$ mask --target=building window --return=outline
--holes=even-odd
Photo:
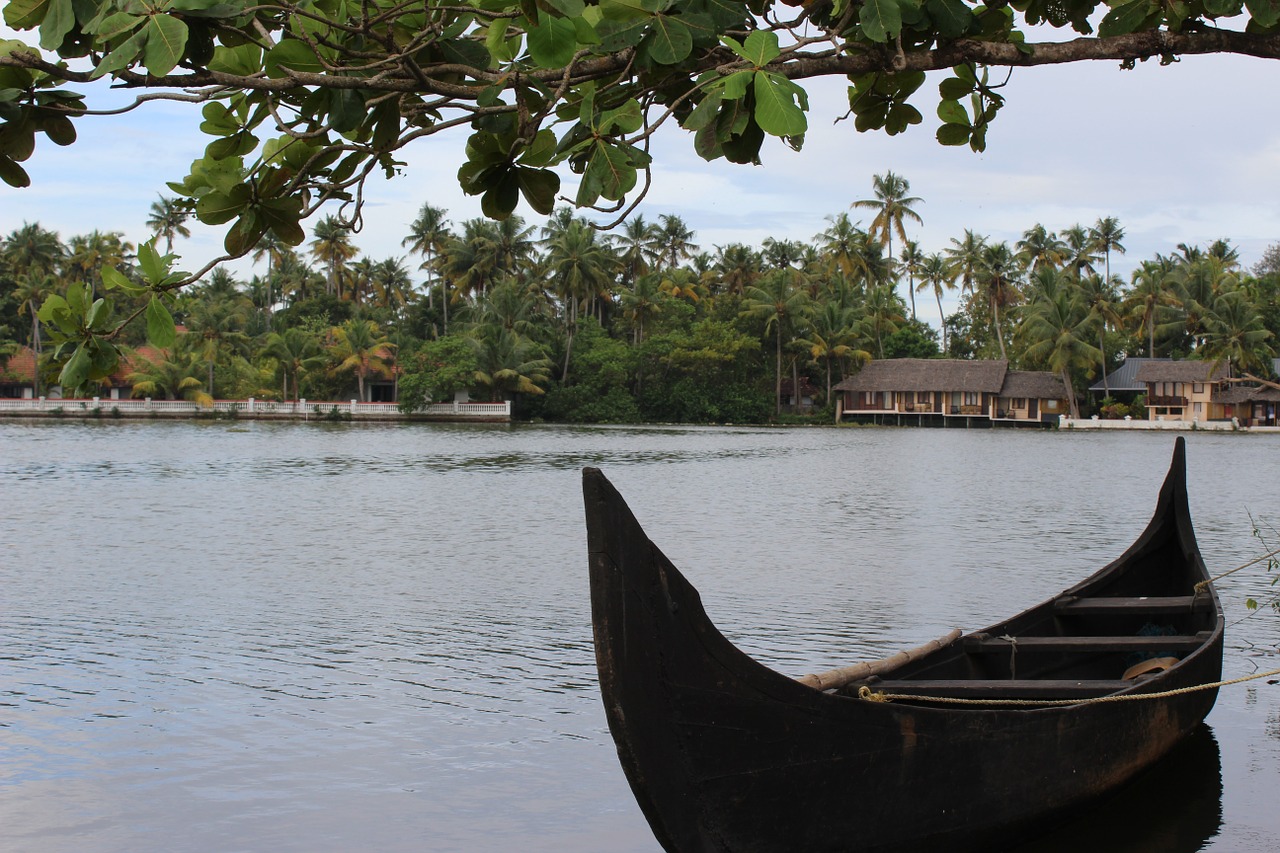
[[[1011,408],[1016,410],[1027,409],[1026,398],[1013,398],[1011,404]]]
[[[1204,394],[1204,383],[1193,383],[1193,394]]]
[[[964,392],[963,399],[963,405],[970,406],[975,406],[980,404],[979,393],[977,392]]]
[[[930,392],[917,392],[916,397],[916,404],[925,404],[927,405],[930,401]]]
[[[1059,401],[1056,399],[1049,399],[1045,401],[1044,408],[1047,411],[1057,411],[1059,407]]]
[[[1203,404],[1200,402],[1194,402],[1194,412],[1197,416],[1201,414],[1203,410]]]

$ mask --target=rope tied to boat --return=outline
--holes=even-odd
[[[1194,587],[1195,593],[1199,593],[1205,589],[1211,584],[1230,575],[1268,559],[1280,555],[1280,548],[1277,548],[1243,564],[1206,580],[1198,582]]]
[[[858,698],[874,702],[889,702],[897,700],[962,705],[1003,706],[1033,706],[1042,707],[1080,705],[1159,699],[1228,686],[1268,677],[1280,675],[1280,668],[1237,678],[1152,693],[1130,694],[1114,694],[1093,698],[1050,700],[1020,699],[974,699],[954,697],[944,697],[878,692],[865,685],[859,688]]]

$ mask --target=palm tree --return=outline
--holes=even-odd
[[[1020,261],[1032,274],[1045,265],[1058,269],[1067,259],[1070,253],[1067,245],[1053,232],[1048,231],[1042,224],[1038,223],[1023,233],[1023,237],[1016,245]]]
[[[852,207],[871,209],[877,211],[868,230],[872,237],[878,237],[881,245],[887,248],[886,257],[893,258],[893,236],[895,232],[905,244],[904,218],[923,225],[922,219],[911,206],[923,200],[919,198],[908,196],[910,185],[908,180],[889,171],[884,175],[873,176],[873,191],[875,198],[859,200],[852,203]]]
[[[433,307],[433,284],[431,273],[436,271],[436,261],[442,254],[451,236],[445,209],[432,206],[430,203],[424,203],[417,218],[411,223],[408,236],[402,240],[402,246],[409,248],[410,252],[422,255],[424,259],[418,268],[429,273],[425,284],[429,307]]]
[[[475,380],[478,386],[488,389],[491,400],[498,401],[506,393],[545,394],[542,386],[550,382],[551,361],[545,357],[536,343],[514,331],[501,326],[489,326],[481,334],[467,338],[476,355],[477,365]]]
[[[833,363],[842,365],[848,361],[860,366],[871,360],[870,354],[857,346],[860,336],[858,316],[855,309],[826,301],[810,314],[807,336],[796,342],[807,348],[812,358],[824,364],[826,379],[826,402],[831,401]]]
[[[924,257],[917,241],[905,240],[900,257],[908,277],[908,293],[910,298],[911,316],[912,320],[917,319],[915,300],[915,276],[920,272]]]
[[[1067,258],[1067,264],[1077,277],[1081,277],[1086,273],[1095,272],[1094,263],[1098,258],[1098,247],[1092,232],[1077,224],[1063,231],[1063,237],[1068,249]]]
[[[350,236],[351,232],[349,227],[334,216],[326,216],[317,222],[314,231],[314,239],[311,244],[311,253],[319,261],[324,264],[327,270],[326,291],[329,295],[343,296],[340,288],[342,272],[347,262],[356,256],[360,251],[351,243]]]
[[[638,281],[640,277],[650,272],[659,261],[661,254],[661,246],[657,227],[645,221],[643,215],[637,215],[624,223],[620,234],[614,238],[622,265],[621,280],[624,285],[629,285]]]
[[[530,338],[534,337],[544,313],[539,289],[519,282],[515,278],[508,276],[501,279],[491,287],[483,298],[478,300],[473,328],[489,325],[498,325]]]
[[[68,253],[64,260],[70,279],[86,282],[98,293],[101,283],[101,270],[105,267],[117,268],[128,259],[133,249],[133,245],[123,239],[124,234],[120,232],[100,232],[95,230],[87,234],[74,236],[69,240]]]
[[[13,273],[41,274],[56,272],[57,266],[65,256],[66,251],[57,233],[45,229],[37,223],[24,223],[23,226],[11,232],[3,241],[3,258]]]
[[[978,283],[984,291],[992,319],[993,330],[998,343],[1002,359],[1008,359],[1000,317],[1000,308],[1017,302],[1017,292],[1016,281],[1018,273],[1018,265],[1015,257],[1005,241],[987,246],[983,249],[980,269],[978,275]]]
[[[551,287],[563,304],[565,315],[566,347],[561,382],[567,382],[573,342],[580,310],[594,297],[608,292],[618,268],[618,260],[604,243],[597,239],[597,232],[583,221],[575,221],[562,231],[548,247],[547,263]]]
[[[159,197],[159,201],[152,203],[146,224],[153,234],[165,240],[166,254],[172,254],[173,244],[176,237],[190,238],[191,232],[185,225],[191,214],[191,210],[187,202],[174,198]]]
[[[375,373],[385,375],[388,371],[388,363],[392,357],[395,346],[379,329],[372,320],[351,319],[332,329],[332,339],[328,347],[331,358],[336,362],[332,372],[354,372],[357,379],[358,400],[368,402],[366,380]]]
[[[1124,255],[1126,249],[1120,242],[1125,236],[1125,232],[1115,217],[1098,218],[1092,230],[1093,241],[1096,249],[1103,252],[1105,260],[1105,275],[1107,280],[1111,281],[1110,258],[1112,250]]]
[[[869,236],[852,222],[847,213],[824,217],[832,224],[815,238],[833,270],[837,270],[851,280],[861,274],[864,279],[869,276],[870,271],[863,251]]]
[[[202,359],[200,353],[191,349],[192,340],[185,336],[180,336],[172,354],[159,353],[155,359],[136,352],[129,362],[135,369],[126,375],[126,379],[132,386],[132,397],[149,397],[170,400],[184,399],[202,406],[212,405],[213,397],[204,391],[198,374],[202,368]]]
[[[288,401],[292,387],[293,400],[297,402],[300,395],[300,383],[307,373],[322,366],[326,360],[320,340],[309,331],[297,327],[286,329],[283,333],[271,333],[259,353],[260,357],[274,359],[279,365],[282,377],[282,398]]]
[[[1216,363],[1226,361],[1233,372],[1250,371],[1269,372],[1271,359],[1275,356],[1275,351],[1269,342],[1274,336],[1265,326],[1262,316],[1243,289],[1234,289],[1219,294],[1206,321],[1206,333],[1204,337],[1203,355]]]
[[[1121,304],[1119,294],[1120,280],[1105,279],[1093,273],[1078,282],[1080,297],[1097,329],[1098,349],[1100,353],[1100,367],[1103,379],[1105,397],[1110,397],[1105,340],[1105,333],[1109,328],[1118,327],[1121,321]]]
[[[944,251],[954,280],[960,280],[963,293],[972,293],[983,261],[983,253],[986,247],[986,237],[978,235],[966,228],[963,239],[950,238],[951,246]]]
[[[906,306],[890,284],[877,284],[868,289],[865,307],[865,321],[871,336],[876,340],[877,358],[884,358],[884,339],[897,331],[906,320],[904,310]]]
[[[732,243],[722,247],[717,247],[717,258],[715,263],[721,285],[726,292],[741,294],[748,288],[755,285],[761,274],[760,258],[752,248],[742,244]]]
[[[207,368],[207,393],[211,398],[215,396],[214,379],[215,367],[224,352],[243,353],[248,349],[250,340],[243,330],[247,318],[243,297],[239,300],[231,300],[223,298],[203,299],[194,306],[188,318],[189,335],[185,336],[192,345],[192,349],[204,362]]]
[[[34,372],[34,396],[38,398],[41,391],[39,366],[42,353],[41,325],[38,312],[46,299],[57,291],[61,284],[60,280],[51,273],[23,273],[16,275],[14,281],[15,285],[12,295],[17,302],[18,313],[25,311],[30,314],[32,326],[31,337],[31,347],[34,354],[36,368]]]
[[[682,260],[689,258],[699,250],[699,246],[692,241],[696,233],[688,228],[682,218],[677,215],[662,214],[659,218],[655,240],[658,245],[661,262],[668,268],[676,268]]]
[[[661,275],[651,273],[639,277],[631,288],[621,293],[621,305],[624,317],[630,321],[633,329],[633,345],[637,346],[643,342],[646,321],[662,312],[661,298],[662,294],[659,286]]]
[[[1100,360],[1102,352],[1090,343],[1096,321],[1080,298],[1077,290],[1059,281],[1043,280],[1062,276],[1059,271],[1046,267],[1036,272],[1036,278],[1042,280],[1036,291],[1040,295],[1026,307],[1016,335],[1023,344],[1026,357],[1044,362],[1062,378],[1069,399],[1070,417],[1079,419],[1079,410],[1075,392],[1072,371],[1077,368],[1088,369]]]
[[[1145,329],[1148,340],[1148,357],[1153,359],[1156,321],[1161,309],[1170,304],[1173,299],[1168,286],[1168,278],[1174,266],[1171,259],[1158,256],[1156,260],[1143,262],[1132,274],[1131,287],[1125,298],[1128,314],[1137,320],[1139,329]]]
[[[775,378],[775,412],[781,414],[782,363],[783,335],[789,333],[796,319],[807,309],[809,302],[807,292],[795,286],[796,275],[794,271],[776,270],[765,275],[758,285],[753,285],[746,290],[741,310],[741,316],[765,320],[765,332],[774,331],[776,359]]]
[[[939,253],[934,253],[924,257],[921,267],[922,280],[916,291],[923,291],[927,288],[931,289],[937,301],[940,318],[940,327],[942,331],[942,351],[947,352],[947,342],[946,319],[942,305],[942,297],[944,290],[956,290],[955,276],[945,257]]]

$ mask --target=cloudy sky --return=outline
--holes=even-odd
[[[1266,61],[1231,57],[1191,57],[1167,68],[1150,61],[1129,72],[1109,63],[1017,70],[1005,91],[1007,103],[989,134],[984,154],[937,145],[931,104],[917,100],[926,122],[897,137],[856,133],[849,122],[833,122],[847,109],[842,81],[811,82],[810,134],[801,153],[772,143],[759,167],[704,162],[692,152],[691,136],[673,127],[656,140],[654,185],[640,211],[651,221],[664,212],[682,216],[705,251],[733,241],[757,245],[766,237],[808,240],[826,227],[825,217],[847,210],[851,201],[871,197],[872,176],[891,170],[907,178],[924,223],[908,230],[926,252],[942,250],[967,227],[997,240],[1015,241],[1036,222],[1053,231],[1115,215],[1126,231],[1127,255],[1113,259],[1113,271],[1126,276],[1139,260],[1174,251],[1178,243],[1206,245],[1218,237],[1229,237],[1249,266],[1280,236],[1280,114],[1270,93],[1276,66]],[[149,207],[204,149],[196,107],[154,103],[129,115],[79,120],[79,142],[64,150],[42,141],[27,166],[34,186],[19,191],[0,184],[0,234],[34,220],[66,237],[95,229],[122,231],[135,243],[146,239]],[[390,181],[371,179],[365,227],[354,243],[372,259],[404,255],[400,241],[424,201],[446,209],[454,223],[479,215],[478,202],[461,194],[455,179],[465,137],[465,131],[422,142],[406,154],[406,174]],[[220,231],[194,225],[193,237],[175,246],[185,269],[196,269],[219,252]],[[853,218],[869,223],[868,211],[851,211]],[[919,94],[936,90],[936,76]],[[525,208],[526,219],[541,219]]]

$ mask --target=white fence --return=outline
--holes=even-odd
[[[1215,431],[1247,431],[1248,428],[1242,427],[1234,420],[1224,421],[1187,421],[1171,418],[1154,420],[1125,418],[1121,419],[1103,419],[1095,417],[1088,419],[1071,419],[1064,415],[1059,417],[1059,424],[1061,429],[1090,430],[1178,430],[1188,431],[1192,430]]]
[[[343,402],[302,400],[281,402],[251,398],[237,401],[221,400],[205,406],[186,401],[143,399],[0,399],[0,416],[17,415],[64,417],[194,417],[217,415],[255,419],[295,419],[308,420],[339,417],[345,420],[388,420],[509,421],[511,417],[511,402],[488,403],[454,402],[432,404],[408,414],[401,412],[396,403],[365,403],[353,400]]]

